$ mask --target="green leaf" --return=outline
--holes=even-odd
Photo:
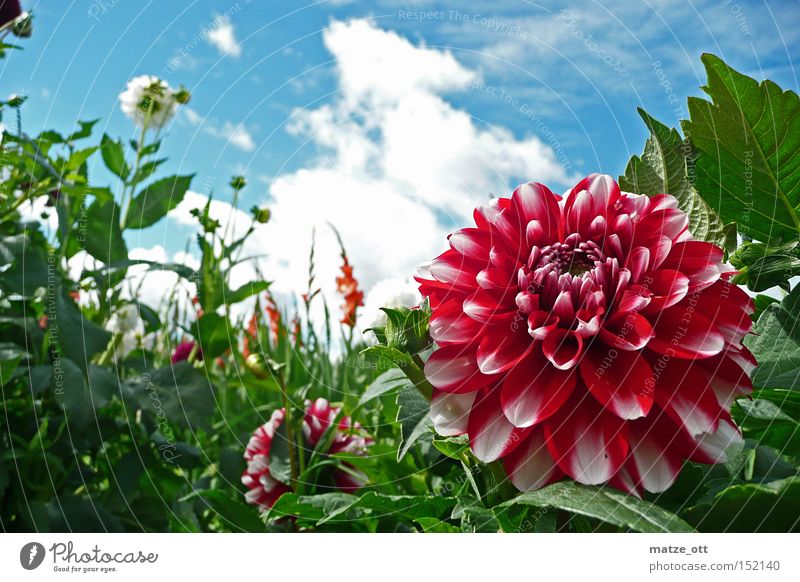
[[[633,156],[628,163],[624,176],[620,176],[619,184],[623,190],[650,196],[666,193],[672,195],[677,199],[679,208],[689,216],[689,229],[696,239],[711,242],[721,247],[725,245],[725,234],[720,217],[699,195],[688,178],[687,165],[693,158],[691,147],[674,128],[668,128],[639,107],[638,111],[651,133],[646,142],[643,154],[639,156]]]
[[[247,298],[267,290],[272,283],[268,281],[258,280],[246,283],[234,290],[227,293],[224,298],[226,304],[231,305],[247,299]]]
[[[397,400],[398,409],[396,421],[400,423],[401,437],[398,446],[397,458],[398,462],[404,457],[412,446],[421,438],[427,436],[432,436],[431,429],[433,425],[429,412],[429,402],[412,386],[407,386],[398,393]]]
[[[121,142],[113,140],[106,134],[104,134],[101,141],[101,154],[106,166],[111,172],[124,180],[127,178],[131,170],[125,159],[123,146]]]
[[[275,429],[270,448],[269,468],[271,476],[278,481],[287,485],[291,485],[291,467],[289,441],[287,433],[287,429],[286,422],[283,422]]]
[[[89,392],[83,372],[77,364],[68,358],[60,358],[61,373],[55,372],[53,376],[53,388],[56,401],[64,411],[67,418],[70,423],[80,428],[85,428],[92,416],[93,409]]]
[[[22,359],[29,356],[26,351],[14,344],[5,342],[0,344],[0,386],[5,387],[6,383],[10,380],[13,373]]]
[[[308,495],[302,496],[292,493],[286,493],[281,496],[269,511],[268,516],[271,520],[283,517],[295,517],[316,522],[333,513],[342,514],[341,508],[350,507],[359,498],[350,494],[338,492],[334,492],[317,495]]]
[[[724,222],[737,222],[739,232],[763,242],[777,243],[792,240],[800,236],[800,218],[797,211],[800,206],[800,98],[793,91],[784,91],[770,80],[760,83],[734,70],[713,54],[704,54],[702,60],[708,74],[708,84],[703,88],[713,101],[690,97],[688,106],[691,120],[684,123],[684,130],[700,153],[694,165],[696,189],[709,205],[716,210]]]
[[[199,427],[209,429],[215,406],[214,388],[206,377],[199,372],[188,362],[181,362],[174,365],[148,371],[129,380],[123,386],[124,393],[130,401],[154,418],[157,425],[175,426],[195,429]]]
[[[525,493],[500,505],[506,507],[518,504],[559,509],[596,519],[626,529],[648,533],[667,532],[692,532],[691,526],[677,516],[656,505],[612,489],[585,486],[569,481],[563,481],[548,486],[542,489]]]
[[[95,119],[87,122],[83,121],[77,122],[81,128],[71,134],[66,138],[67,142],[71,142],[77,140],[86,138],[90,136],[92,132],[93,128],[99,121],[99,119]]]
[[[86,216],[86,223],[81,227],[85,229],[85,250],[94,257],[102,262],[107,264],[128,259],[128,250],[119,225],[120,215],[120,210],[117,204],[112,200],[103,201],[96,199],[88,208]]]
[[[178,206],[182,200],[191,183],[193,175],[186,176],[172,176],[155,182],[149,185],[133,198],[129,209],[127,227],[137,229],[144,228],[155,224],[171,210]]]
[[[445,517],[450,513],[456,502],[454,497],[426,496],[388,495],[370,491],[363,494],[349,504],[342,504],[319,520],[317,525],[321,525],[351,510],[359,510],[359,516],[368,516],[374,518],[386,518],[390,517],[394,519],[401,517],[408,520],[414,520],[421,517]]]
[[[723,490],[707,503],[689,508],[685,513],[686,519],[701,532],[800,532],[800,477],[794,476],[768,483],[751,483],[734,485]]]
[[[258,516],[257,511],[252,507],[233,497],[226,491],[215,489],[198,491],[197,495],[224,524],[226,528],[234,532],[264,532],[268,529]]]
[[[230,328],[227,317],[221,316],[214,312],[208,312],[203,314],[197,321],[195,325],[203,354],[204,360],[211,361],[222,353],[236,344],[234,333]]]
[[[752,376],[753,385],[758,388],[771,388],[800,389],[800,284],[778,304],[768,305],[754,326],[754,333],[745,337],[745,344],[755,356],[758,366]]]
[[[795,455],[800,454],[800,424],[798,420],[799,416],[793,417],[780,406],[784,403],[780,399],[780,393],[786,394],[787,391],[762,390],[758,397],[752,399],[744,398],[737,400],[736,405],[732,412],[744,435],[762,445],[767,445],[784,454]],[[799,392],[792,392],[793,395],[800,396]],[[791,407],[791,402],[787,408]]]
[[[75,362],[85,371],[88,367],[89,361],[93,356],[106,348],[111,338],[110,333],[91,321],[85,318],[72,299],[59,288],[56,292],[55,303],[56,317],[50,320],[51,345],[57,346],[58,351]]]
[[[360,407],[377,398],[392,391],[414,386],[411,382],[399,368],[391,368],[376,378],[367,388],[360,398],[358,406]]]
[[[66,164],[66,168],[73,171],[77,170],[87,161],[90,156],[96,152],[98,148],[97,145],[79,150],[77,150],[71,154]]]
[[[433,442],[434,447],[447,457],[457,460],[463,460],[463,454],[469,450],[469,440],[466,434],[454,437],[434,437]]]

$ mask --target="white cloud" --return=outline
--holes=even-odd
[[[340,92],[332,102],[313,109],[294,111],[289,131],[316,146],[320,155],[301,169],[276,176],[270,186],[272,218],[268,225],[259,226],[243,253],[269,256],[237,269],[236,279],[254,277],[256,265],[264,273],[277,293],[305,292],[312,229],[317,229],[316,275],[330,306],[341,304],[333,285],[340,263],[338,244],[327,223],[338,227],[363,289],[369,290],[379,280],[408,277],[419,263],[433,257],[446,247],[446,234],[471,222],[472,209],[495,195],[509,193],[509,182],[532,179],[550,183],[559,189],[573,179],[559,163],[552,149],[534,136],[517,138],[505,129],[488,126],[445,100],[448,93],[460,91],[480,76],[457,61],[450,52],[415,45],[394,32],[383,30],[364,20],[331,23],[322,37],[334,59]],[[248,215],[216,200],[211,213],[230,219],[240,233],[251,223]],[[190,222],[189,209],[203,205],[205,196],[190,193],[171,216],[181,222]]]
[[[215,21],[216,25],[207,32],[206,37],[209,43],[216,47],[220,54],[238,57],[242,54],[242,50],[236,39],[234,27],[229,17],[218,17]]]
[[[204,132],[217,138],[226,140],[230,144],[246,152],[250,152],[256,149],[256,145],[254,139],[249,129],[242,124],[235,124],[229,121],[224,122],[221,126],[217,126],[213,122],[209,121],[192,108],[184,107],[184,113],[187,120],[193,125],[201,126]]]

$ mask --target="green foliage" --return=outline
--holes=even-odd
[[[673,195],[678,201],[678,207],[690,217],[690,230],[696,239],[708,241],[722,247],[726,247],[726,233],[721,220],[717,214],[699,195],[692,184],[688,171],[693,166],[695,156],[690,142],[682,138],[674,128],[668,128],[640,108],[639,113],[651,133],[647,141],[642,155],[632,157],[627,166],[624,175],[620,176],[619,185],[625,191],[651,196],[666,193]]]
[[[713,101],[692,97],[688,99],[690,119],[683,124],[683,129],[699,153],[694,165],[696,189],[709,205],[716,210],[724,222],[736,222],[739,232],[762,242],[774,244],[796,239],[800,234],[800,99],[796,93],[783,90],[771,81],[758,82],[736,71],[714,55],[706,54],[702,58],[708,77],[707,85],[703,88]]]

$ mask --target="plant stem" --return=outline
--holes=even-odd
[[[286,435],[288,443],[288,448],[290,468],[292,490],[296,490],[297,486],[298,472],[296,456],[297,452],[297,444],[294,437],[294,433],[291,410],[286,385],[281,371],[273,372],[277,377],[280,388],[284,411],[284,422],[286,426]]]

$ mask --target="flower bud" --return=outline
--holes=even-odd
[[[264,380],[269,376],[269,369],[264,357],[258,353],[250,353],[245,360],[245,366],[257,379]]]

